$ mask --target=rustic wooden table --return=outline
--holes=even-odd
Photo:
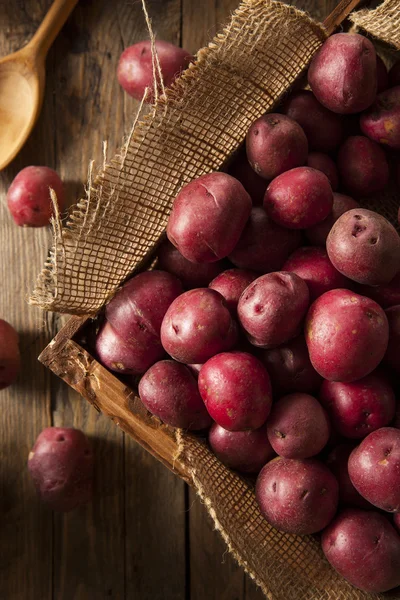
[[[101,160],[103,140],[107,140],[110,155],[115,151],[131,124],[136,103],[124,94],[116,80],[116,65],[122,49],[147,36],[140,0],[81,0],[50,52],[47,63],[47,86],[41,117],[25,148],[11,166],[0,174],[0,225],[1,257],[0,314],[17,328],[21,337],[22,368],[18,383],[0,393],[0,596],[1,600],[99,600],[103,598],[146,600],[261,600],[262,595],[229,555],[222,540],[213,528],[204,508],[191,490],[115,426],[37,362],[37,356],[61,326],[63,317],[43,313],[27,305],[26,300],[46,255],[51,239],[50,229],[20,229],[11,222],[5,203],[6,190],[18,171],[29,164],[44,165],[56,168],[66,183],[69,201],[74,202],[82,191],[90,159]],[[40,431],[51,425],[73,426],[84,430],[92,440],[96,457],[96,495],[92,505],[65,515],[51,513],[38,502],[31,485],[26,466],[28,453]],[[239,0],[148,0],[148,8],[158,37],[183,46],[193,52],[206,43],[236,7]],[[1,0],[0,5],[0,56],[16,50],[30,38],[50,4],[50,0]],[[301,4],[322,19],[336,4],[335,0],[303,0]]]

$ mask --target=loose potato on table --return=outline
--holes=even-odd
[[[355,444],[350,442],[345,443],[341,443],[331,450],[326,460],[326,464],[335,476],[337,479],[339,486],[339,503],[347,507],[353,507],[365,509],[372,509],[372,505],[367,500],[361,496],[352,483],[348,471],[348,460],[351,453],[355,449]]]
[[[389,166],[384,152],[380,145],[366,137],[361,135],[356,135],[347,138],[338,151],[337,164],[340,179],[343,189],[353,196],[358,197],[366,197],[383,191],[387,185],[389,180]]]
[[[396,150],[400,149],[400,84],[379,94],[373,106],[363,113],[360,118],[361,129],[364,134],[374,141],[380,144]]]
[[[209,288],[215,290],[221,294],[225,300],[227,307],[235,317],[237,310],[237,306],[241,295],[251,282],[257,278],[257,274],[253,272],[241,269],[229,269],[220,274],[209,283]]]
[[[349,196],[335,192],[333,195],[333,205],[331,213],[322,221],[311,227],[306,230],[306,234],[307,238],[312,245],[316,245],[325,246],[327,238],[332,227],[339,217],[347,211],[359,207],[359,203]]]
[[[20,369],[20,362],[19,339],[17,331],[6,321],[0,318],[0,390],[4,389],[14,382]]]

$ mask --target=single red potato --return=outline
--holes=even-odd
[[[363,133],[375,142],[393,149],[400,149],[400,85],[384,91],[378,95],[374,104],[360,116],[360,125]]]
[[[304,280],[308,287],[310,296],[310,301],[312,302],[324,293],[335,288],[346,288],[351,287],[351,282],[338,271],[335,268],[332,264],[325,249],[321,247],[306,246],[306,247],[298,248],[288,259],[281,270],[294,273]]]
[[[381,58],[377,55],[376,60],[377,58],[377,94],[385,90],[389,87],[389,78],[388,71],[385,64]],[[392,84],[395,85],[397,84]]]
[[[161,340],[164,348],[175,360],[188,364],[203,363],[216,354],[231,349],[237,341],[237,327],[222,296],[215,290],[199,288],[184,293],[173,302],[166,313],[161,328]]]
[[[389,87],[391,88],[396,86],[400,86],[400,60],[398,60],[398,61],[394,63],[392,67],[390,68],[388,76],[389,76]]]
[[[261,205],[263,204],[263,200],[268,183],[269,182],[261,177],[253,170],[248,161],[245,149],[243,149],[234,160],[228,169],[228,173],[240,182],[251,197],[254,206]]]
[[[305,328],[307,344],[312,364],[318,373],[327,380],[332,381],[352,382],[364,377],[373,371],[381,361],[386,351],[389,333],[388,321],[382,308],[372,300],[344,289],[330,290],[318,298],[311,306],[307,315]]]
[[[368,138],[361,135],[356,135],[347,138],[340,148],[337,159],[340,180],[343,187],[348,193],[357,197],[369,196],[383,191],[387,185],[389,180],[389,166],[383,149],[376,143]]]
[[[261,471],[256,482],[256,499],[262,513],[270,524],[281,531],[301,535],[306,535],[318,532],[329,524],[336,512],[338,501],[338,485],[334,476],[323,463],[315,459],[309,459],[297,460],[278,457],[269,462]]]
[[[226,352],[214,356],[203,365],[199,374],[198,384],[200,393],[209,413],[215,422],[230,431],[238,431],[255,430],[262,426],[266,420],[270,412],[272,402],[271,387],[268,374],[262,363],[251,354],[243,352]]]
[[[221,462],[230,468],[237,470],[243,473],[254,474],[259,472],[263,466],[275,456],[275,454],[268,440],[266,429],[265,425],[255,430],[236,432],[226,430],[216,423],[214,423],[211,428],[209,434],[209,443],[214,453]]]
[[[71,428],[50,427],[43,430],[38,437],[29,455],[28,462],[28,468],[34,484],[40,499],[52,509],[58,511],[67,512],[87,503],[92,499],[93,481],[93,454],[89,441],[82,431]]]
[[[302,393],[294,393],[283,397],[273,404],[272,410],[267,422],[268,439],[275,452],[283,457],[296,459],[307,458],[317,455],[326,445],[330,436],[330,423],[326,412],[316,398],[308,394]]]
[[[18,332],[6,321],[0,318],[0,390],[4,389],[13,383],[17,377],[20,369],[20,357]]]
[[[326,460],[326,464],[335,476],[339,485],[339,502],[341,505],[365,509],[372,509],[372,505],[359,494],[352,483],[348,471],[348,459],[355,446],[354,444],[348,442],[346,443],[341,443],[331,450]]]
[[[396,374],[400,373],[400,305],[396,305],[385,310],[389,325],[389,340],[387,349],[384,358],[384,362],[394,370]]]
[[[338,114],[350,114],[359,112],[369,107],[375,99],[377,88],[377,62],[375,49],[371,41],[359,34],[338,33],[330,36],[314,56],[311,62],[308,72],[308,82],[317,99],[328,109]]]
[[[153,64],[151,44],[151,40],[144,40],[126,48],[121,55],[119,61],[117,71],[118,82],[128,94],[138,100],[142,100],[147,88],[146,102],[154,102],[154,85]],[[169,87],[180,73],[187,68],[193,56],[185,50],[168,42],[160,40],[155,40],[155,46],[165,87]],[[159,82],[157,72],[157,84],[158,92],[161,93],[161,87]]]
[[[333,425],[340,434],[347,438],[360,439],[365,437],[373,431],[389,424],[395,416],[396,401],[393,389],[384,373],[379,370],[374,372],[358,380],[351,383],[324,381],[320,390],[319,399],[328,412]]]
[[[287,229],[277,224],[270,218],[262,207],[254,207],[251,212],[250,216],[238,242],[229,256],[230,261],[238,267],[244,269],[250,269],[261,274],[279,270],[287,258],[294,250],[300,246],[303,240],[302,232],[294,229]]]
[[[329,258],[336,269],[350,279],[359,283],[369,285],[389,284],[398,272],[400,267],[400,238],[394,227],[381,215],[373,211],[357,208],[346,212],[335,222],[327,238],[326,246]]]
[[[139,383],[139,396],[146,408],[153,414],[172,427],[177,427],[189,430],[201,430],[210,426],[212,421],[200,396],[197,385],[196,379],[189,368],[184,365],[171,360],[164,360],[154,364],[143,376]]]
[[[238,306],[238,317],[252,344],[263,347],[271,347],[280,345],[299,334],[302,322],[309,304],[309,292],[306,283],[294,273],[276,272],[261,276],[248,286],[241,296]]]
[[[324,173],[327,177],[333,191],[337,191],[339,184],[338,171],[335,163],[332,158],[328,155],[320,152],[309,152],[307,159],[307,166],[320,171]]]
[[[373,593],[381,593],[400,585],[400,537],[385,516],[375,511],[368,511],[351,508],[342,511],[327,528],[322,534],[322,548],[328,561],[337,572],[354,586],[366,592]]]
[[[348,463],[349,473],[352,483],[360,494],[373,505],[387,512],[400,512],[400,430],[393,427],[383,427],[369,434],[351,454]]]
[[[14,179],[8,190],[6,198],[9,210],[16,224],[20,226],[37,227],[42,227],[48,225],[53,214],[53,207],[50,195],[50,188],[56,192],[58,207],[61,212],[65,204],[64,186],[59,176],[53,169],[43,166],[28,166],[20,171]]]
[[[332,209],[333,203],[333,193],[327,177],[320,171],[307,167],[298,167],[282,174],[274,179],[268,186],[264,199],[264,207],[268,214],[277,224],[290,229],[301,229],[310,227],[323,220],[328,216]]]
[[[251,198],[244,188],[241,183],[228,174],[220,172],[215,172],[199,177],[183,187],[175,199],[167,227],[167,235],[169,239],[185,258],[193,262],[214,262],[227,256],[233,250],[239,239],[250,213],[252,206]]]
[[[215,290],[221,294],[225,300],[226,304],[228,308],[234,316],[236,315],[238,302],[241,295],[251,282],[257,278],[257,274],[250,271],[239,269],[230,269],[220,274],[209,283],[209,288]]]
[[[349,196],[338,193],[333,193],[333,205],[331,213],[322,221],[311,227],[306,230],[306,234],[307,238],[312,245],[316,245],[325,246],[328,235],[333,225],[339,217],[347,211],[359,207],[359,203],[357,202]]]
[[[298,166],[304,165],[307,159],[308,143],[306,136],[300,125],[294,120],[284,115],[276,113],[266,113],[251,124],[246,137],[246,151],[249,163],[256,173],[265,179],[270,180],[284,172]]]
[[[372,299],[385,309],[400,304],[400,270],[399,273],[392,279],[390,283],[377,286],[360,286],[360,293]]]

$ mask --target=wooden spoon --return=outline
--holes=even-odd
[[[0,60],[0,171],[12,161],[26,141],[36,123],[42,104],[45,82],[45,61],[48,50],[76,4],[78,0],[55,0],[45,18],[31,41],[22,49]]]

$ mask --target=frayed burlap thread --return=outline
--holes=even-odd
[[[366,9],[354,12],[350,15],[350,19],[355,26],[363,30],[374,37],[400,50],[400,0],[386,0],[373,10]]]

